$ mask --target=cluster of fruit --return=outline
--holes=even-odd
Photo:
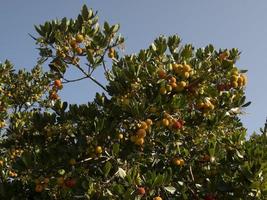
[[[138,130],[137,130],[135,135],[132,135],[130,139],[131,139],[131,141],[137,145],[143,145],[145,141],[144,139],[149,131],[150,128],[153,123],[151,119],[146,119],[146,121],[143,121],[138,124],[137,123]]]
[[[143,187],[138,187],[137,190],[137,194],[141,196],[141,197],[145,195],[146,193],[146,189]],[[154,200],[161,200],[163,199],[159,196],[157,196],[152,199]]]
[[[158,76],[160,79],[164,79],[166,80],[165,84],[160,87],[160,94],[164,95],[165,94],[172,92],[170,91],[180,92],[184,90],[188,84],[188,80],[187,79],[193,74],[193,70],[192,70],[190,65],[186,64],[187,63],[181,64],[173,63],[170,68],[171,68],[171,74],[168,75],[166,71],[164,69],[160,68],[157,72]],[[179,81],[176,80],[178,79]]]
[[[161,122],[164,127],[168,127],[170,129],[177,130],[182,129],[184,125],[184,121],[181,119],[177,119],[170,115],[171,114],[165,113],[164,112],[164,117]]]
[[[58,90],[61,90],[63,87],[61,80],[57,79],[56,81],[55,79],[53,86],[52,85],[52,90],[50,92],[49,98],[52,100],[57,100],[59,99]]]

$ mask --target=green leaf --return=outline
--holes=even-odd
[[[117,143],[116,143],[114,144],[113,145],[112,149],[112,153],[115,157],[119,152],[120,148],[120,145]]]
[[[176,188],[172,186],[171,186],[164,187],[165,190],[172,194],[174,194],[176,190]]]
[[[104,171],[104,176],[107,177],[112,167],[112,165],[109,161],[105,163],[107,164],[104,165],[103,173]]]
[[[120,27],[119,24],[115,24],[117,25],[112,26],[112,32],[115,33],[119,30]]]
[[[247,107],[252,103],[250,101],[242,105],[242,107]]]
[[[82,10],[82,16],[85,21],[89,19],[89,13],[88,9],[86,5],[83,5]]]

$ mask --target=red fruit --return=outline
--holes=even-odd
[[[207,194],[204,198],[204,200],[216,200],[215,196],[211,194]]]
[[[61,87],[61,84],[62,86],[61,80],[58,79],[54,81],[54,85],[57,87]]]
[[[76,180],[71,178],[70,178],[66,180],[65,183],[66,187],[73,188],[76,184]]]
[[[183,126],[183,121],[179,120],[177,120],[173,123],[172,127],[175,129],[181,129]]]
[[[144,195],[145,193],[146,192],[144,187],[138,187],[137,192],[139,195]]]

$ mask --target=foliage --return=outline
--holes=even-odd
[[[123,50],[124,40],[118,33],[119,25],[111,25],[105,22],[103,27],[99,27],[97,14],[85,6],[76,19],[66,19],[51,21],[35,27],[39,37],[32,36],[36,41],[40,54],[37,65],[30,73],[23,70],[16,72],[10,62],[6,61],[0,65],[0,105],[1,155],[0,166],[1,170],[0,193],[1,199],[152,199],[203,199],[207,200],[224,199],[267,199],[266,178],[266,135],[254,136],[246,141],[246,131],[238,116],[250,102],[246,102],[244,91],[247,81],[244,70],[238,69],[236,65],[240,52],[235,48],[230,50],[224,49],[216,50],[211,44],[204,48],[196,49],[191,44],[181,45],[181,39],[176,35],[166,37],[161,35],[146,49],[132,55],[121,55],[119,50]],[[82,105],[70,104],[61,101],[58,93],[64,85],[82,79],[89,79],[102,88],[103,94],[96,93],[94,101]],[[105,86],[93,77],[95,69],[103,67],[108,84]],[[67,79],[66,74],[69,68],[74,68],[82,74],[79,79]],[[49,64],[50,70],[43,72],[41,65]],[[108,60],[112,60],[112,68],[107,68]]]

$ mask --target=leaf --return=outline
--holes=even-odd
[[[172,186],[171,186],[164,187],[165,190],[172,194],[174,194],[176,190],[176,188]]]
[[[120,177],[124,179],[126,175],[125,169],[124,171],[123,169],[119,167],[117,172],[119,176]]]
[[[242,107],[247,107],[252,103],[250,101],[246,103],[241,106]]]
[[[106,163],[103,170],[105,178],[106,177],[107,177],[112,167],[112,165],[109,161],[107,162]]]
[[[112,32],[115,33],[119,30],[120,27],[119,24],[115,24],[117,25],[112,26]]]
[[[114,145],[113,143],[112,153],[115,157],[119,152],[120,148],[120,145],[117,143],[115,143]]]
[[[89,18],[89,13],[88,9],[86,5],[85,4],[82,8],[82,16],[84,20],[88,20]]]

